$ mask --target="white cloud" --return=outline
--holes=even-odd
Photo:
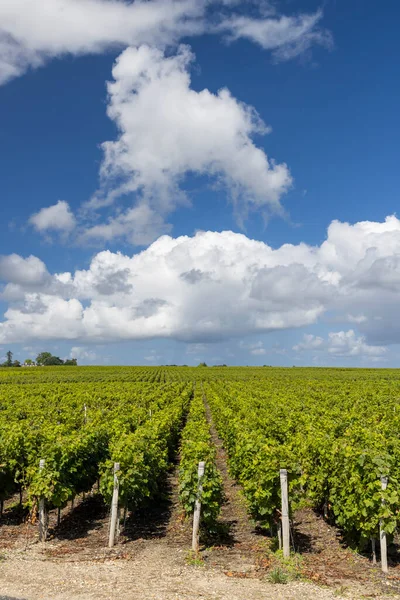
[[[160,234],[169,232],[173,226],[164,223],[163,216],[151,209],[146,203],[142,202],[140,204],[122,213],[115,217],[111,217],[106,224],[100,224],[88,227],[80,236],[80,241],[88,243],[100,240],[106,241],[110,241],[114,239],[124,238],[130,243],[137,246],[146,245],[154,241]]]
[[[252,350],[251,349],[250,354],[257,356],[260,355],[265,355],[266,353],[266,352],[265,348],[256,348]]]
[[[16,254],[10,254],[12,255],[0,256],[0,281],[5,281],[10,283],[24,286],[25,285],[42,285],[49,275],[47,271],[46,266],[40,259],[32,255],[25,259]]]
[[[78,55],[104,52],[108,50],[148,44],[162,48],[176,43],[184,37],[208,33],[230,32],[233,38],[246,37],[267,49],[276,50],[280,59],[289,59],[315,44],[328,43],[328,34],[317,27],[321,12],[295,17],[286,17],[263,10],[263,5],[259,3],[259,18],[248,18],[237,16],[235,2],[224,2],[226,8],[221,13],[218,0],[152,0],[148,1],[108,0],[6,0],[0,3],[0,84],[24,73],[27,69],[39,67],[52,58],[67,54]],[[231,10],[230,16],[226,16],[226,10]]]
[[[220,25],[220,31],[228,31],[231,39],[246,38],[256,43],[265,49],[274,51],[275,58],[280,61],[294,58],[309,50],[314,44],[330,48],[333,43],[331,34],[327,31],[319,28],[318,25],[322,17],[322,11],[318,10],[314,13],[295,16],[269,16],[265,18],[256,18],[240,15],[233,15],[223,21]]]
[[[81,346],[72,346],[70,353],[70,358],[75,358],[80,361],[86,362],[95,361],[97,358],[96,352],[85,347]]]
[[[197,34],[204,29],[198,18],[203,16],[205,4],[202,0],[152,0],[148,2],[136,2],[100,0],[7,0],[0,3],[0,83],[22,74],[30,67],[38,67],[51,58],[68,54],[79,55],[91,53],[100,53],[110,49],[145,43],[163,45],[175,42],[183,35]]]
[[[35,229],[40,232],[54,231],[69,232],[74,229],[76,223],[75,218],[67,202],[59,200],[56,204],[49,207],[43,208],[38,212],[32,215],[29,219],[29,223],[34,226]]]
[[[289,59],[309,49],[312,44],[327,42],[329,35],[318,28],[322,12],[294,17],[281,16],[264,2],[253,4],[251,19],[238,12],[240,3],[232,0],[136,0],[15,0],[0,3],[0,84],[50,60],[67,54],[78,55],[124,49],[113,70],[114,81],[108,85],[109,99],[108,113],[120,132],[118,140],[103,143],[104,157],[101,173],[102,188],[85,207],[98,208],[111,204],[121,196],[136,194],[134,206],[118,210],[105,221],[95,222],[91,213],[89,223],[83,218],[76,235],[79,242],[96,243],[122,238],[135,245],[147,245],[159,235],[172,231],[167,217],[178,206],[189,202],[180,185],[187,174],[211,176],[214,183],[225,187],[234,205],[238,221],[243,223],[249,210],[262,210],[263,214],[282,211],[280,200],[293,183],[288,167],[269,158],[253,141],[256,134],[265,134],[270,131],[253,108],[237,101],[226,88],[213,93],[206,89],[198,92],[191,87],[189,69],[193,56],[188,46],[178,46],[180,39],[205,33],[229,33],[232,39],[247,37],[282,59]],[[28,220],[41,233],[56,231],[67,234],[76,229],[76,220],[66,202],[60,200],[55,206],[43,208]]]
[[[299,351],[316,351],[326,353],[336,357],[357,357],[378,358],[383,356],[387,351],[387,347],[370,345],[366,341],[365,336],[357,336],[353,329],[346,331],[330,332],[325,340],[321,337],[310,334],[304,334],[302,342],[294,346],[292,350]]]
[[[297,345],[293,346],[293,350],[297,351],[308,350],[314,350],[323,347],[324,341],[321,337],[310,334],[305,334],[303,337],[303,341]]]
[[[226,88],[215,94],[206,89],[198,92],[191,88],[189,66],[194,57],[187,46],[180,46],[176,55],[166,57],[162,51],[144,45],[139,48],[129,48],[118,58],[113,70],[114,81],[108,85],[109,98],[108,115],[116,124],[120,132],[118,140],[103,143],[104,158],[101,170],[102,187],[87,207],[96,208],[113,203],[119,196],[138,192],[141,197],[139,204],[106,224],[91,227],[83,234],[83,239],[94,238],[110,239],[115,236],[125,236],[136,242],[145,223],[144,243],[157,232],[162,233],[165,228],[162,218],[187,200],[179,185],[186,174],[208,175],[226,187],[238,213],[245,215],[248,210],[256,208],[277,212],[281,211],[280,198],[289,188],[292,180],[287,166],[268,159],[264,152],[251,141],[254,134],[264,134],[269,131],[254,109],[235,99]]]
[[[353,329],[347,331],[333,332],[329,333],[328,346],[328,352],[336,356],[356,356],[379,357],[385,354],[387,350],[385,347],[368,345],[365,340],[364,336],[357,337]]]
[[[65,300],[61,298],[44,294],[26,294],[23,305],[17,304],[9,308],[5,314],[7,321],[0,326],[0,339],[7,341],[18,341],[46,339],[68,339],[72,340],[78,338],[80,333],[83,310],[82,304],[76,299]]]
[[[367,318],[363,315],[356,315],[348,314],[347,317],[347,321],[350,323],[356,323],[358,324],[363,323],[367,321]]]
[[[78,271],[71,275],[57,275],[45,286],[20,289],[20,297],[11,303],[5,315],[6,319],[0,326],[0,340],[33,338],[56,339],[61,338],[97,341],[167,337],[198,343],[260,331],[266,331],[312,324],[325,307],[319,298],[325,297],[323,292],[305,300],[292,293],[292,301],[282,302],[283,287],[287,286],[288,270],[297,269],[288,247],[275,251],[264,244],[230,232],[202,232],[191,238],[185,236],[175,239],[165,235],[141,253],[129,257],[107,251],[96,254],[88,271]],[[269,276],[265,280],[269,290],[263,287],[263,281],[269,270],[277,275],[275,281]],[[287,263],[283,273],[276,264]],[[323,291],[330,284],[320,281],[320,286]]]
[[[24,258],[14,255],[0,259],[0,273],[5,285],[1,295],[9,304],[0,327],[0,343],[45,339],[61,339],[80,340],[79,344],[118,340],[172,338],[196,344],[315,324],[327,310],[331,319],[348,323],[348,315],[355,315],[356,331],[334,333],[322,342],[320,336],[307,336],[295,349],[330,349],[330,355],[382,357],[382,348],[388,344],[400,342],[400,324],[398,320],[398,301],[400,286],[400,220],[389,216],[383,223],[363,222],[353,224],[333,222],[328,230],[327,239],[319,246],[285,244],[276,249],[233,232],[200,232],[193,237],[162,237],[145,250],[132,256],[106,251],[95,255],[88,269],[49,275],[43,263],[34,257]],[[263,348],[259,344],[248,351]]]

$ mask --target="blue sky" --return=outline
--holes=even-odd
[[[213,363],[305,365],[398,366],[400,329],[395,323],[400,285],[400,223],[396,215],[399,183],[397,140],[399,131],[398,20],[400,9],[394,1],[385,2],[385,12],[377,2],[333,0],[262,3],[191,0],[150,0],[146,20],[139,4],[82,1],[77,12],[75,0],[31,0],[25,4],[19,1],[0,9],[0,151],[2,178],[0,256],[0,349],[10,349],[22,360],[46,348],[64,357],[77,355],[80,363],[117,364]]]

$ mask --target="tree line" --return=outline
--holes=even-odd
[[[23,364],[17,360],[13,360],[13,354],[10,350],[6,354],[6,361],[0,365],[1,367],[5,367],[12,368],[25,366],[29,367],[34,366],[77,366],[77,359],[73,358],[64,360],[57,356],[52,355],[50,352],[43,352],[39,353],[35,360],[30,359],[26,359]]]

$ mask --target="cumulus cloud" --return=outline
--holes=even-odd
[[[70,358],[75,358],[80,361],[87,362],[95,361],[97,358],[96,352],[83,346],[72,346],[70,353]]]
[[[107,251],[95,255],[88,270],[67,274],[57,274],[44,286],[19,286],[20,298],[10,304],[0,328],[0,340],[35,338],[54,339],[60,338],[98,341],[168,337],[195,343],[201,343],[259,331],[268,331],[310,324],[325,310],[319,294],[312,302],[296,301],[280,304],[281,290],[281,278],[287,278],[287,271],[276,273],[276,282],[269,279],[264,284],[270,288],[271,302],[265,301],[268,291],[262,288],[264,270],[269,263],[272,270],[278,263],[293,263],[293,255],[290,259],[286,248],[276,252],[263,243],[251,240],[243,235],[226,232],[220,233],[202,232],[191,238],[185,236],[175,239],[164,235],[144,251],[131,257]],[[195,284],[185,273],[208,273],[207,277],[196,278]],[[38,313],[32,312],[31,307],[40,300],[42,304]],[[324,290],[327,284],[321,280],[321,286]]]
[[[319,349],[324,346],[324,341],[322,337],[317,336],[310,334],[304,334],[303,341],[293,347],[293,350],[297,351],[308,350],[312,350]]]
[[[400,325],[397,318],[400,277],[396,258],[400,256],[400,220],[389,216],[383,223],[363,222],[353,224],[334,222],[329,226],[326,240],[319,246],[285,244],[275,250],[264,243],[230,232],[200,232],[192,237],[183,236],[175,239],[165,234],[145,250],[132,256],[105,251],[95,255],[88,269],[50,275],[41,261],[34,257],[24,258],[14,255],[0,259],[0,272],[4,285],[1,297],[9,303],[0,327],[0,344],[35,339],[79,339],[79,345],[96,342],[156,338],[171,338],[197,344],[315,324],[328,310],[330,318],[347,323],[351,314],[358,329],[331,334],[326,340],[309,335],[296,345],[296,350],[325,349],[334,356],[382,356],[384,345],[400,342]],[[258,345],[247,350],[263,349]]]
[[[137,1],[133,2],[101,0],[14,0],[0,3],[0,83],[22,74],[30,67],[38,67],[49,59],[67,54],[80,55],[91,53],[100,53],[110,49],[145,43],[164,45],[174,43],[182,36],[197,34],[204,29],[199,19],[204,14],[205,2],[196,0],[152,0],[148,2]]]
[[[289,59],[308,49],[313,44],[327,44],[328,34],[317,27],[321,13],[291,17],[286,17],[263,10],[259,2],[259,17],[250,19],[237,15],[236,2],[224,1],[225,9],[221,13],[218,0],[151,0],[147,1],[109,0],[13,0],[0,3],[0,84],[24,73],[27,69],[39,67],[52,58],[67,54],[76,55],[99,53],[109,50],[147,44],[161,48],[174,44],[184,37],[210,33],[230,32],[231,38],[245,37],[270,50],[275,50],[279,59]]]
[[[43,208],[38,212],[32,215],[29,219],[29,223],[38,231],[42,233],[48,231],[69,232],[74,229],[76,223],[75,218],[67,202],[59,200],[56,204],[49,207]]]
[[[16,254],[10,254],[12,255],[0,256],[0,282],[5,281],[11,284],[24,285],[42,285],[49,275],[45,264],[38,258],[31,255],[25,259]]]
[[[295,16],[269,16],[265,18],[257,18],[240,15],[233,15],[223,21],[219,26],[221,31],[227,30],[231,39],[246,38],[256,43],[265,49],[272,50],[276,60],[280,61],[292,59],[306,52],[314,45],[320,45],[328,48],[332,47],[333,41],[332,35],[327,30],[321,29],[318,25],[322,17],[322,11],[318,10],[314,13]]]
[[[368,345],[365,340],[364,336],[357,337],[353,329],[347,331],[333,332],[329,333],[328,346],[328,352],[336,356],[357,356],[380,357],[385,354],[387,350],[385,347]]]
[[[254,108],[239,101],[225,87],[214,94],[207,89],[196,91],[191,87],[190,68],[194,57],[188,46],[181,45],[175,54],[168,55],[156,48],[143,45],[138,48],[128,48],[118,58],[113,69],[113,81],[108,84],[109,102],[107,112],[118,128],[119,134],[116,140],[102,143],[104,155],[100,172],[101,185],[98,191],[79,213],[79,224],[66,201],[58,201],[55,205],[44,208],[30,217],[29,222],[40,233],[59,231],[65,235],[74,232],[74,238],[81,244],[97,245],[101,243],[122,240],[137,246],[146,246],[163,234],[172,232],[167,218],[179,205],[189,205],[190,201],[183,189],[184,180],[188,174],[208,177],[213,184],[225,189],[240,223],[244,221],[249,211],[260,210],[264,216],[270,213],[283,213],[281,199],[291,186],[292,177],[286,164],[276,162],[253,142],[254,135],[266,135],[271,130],[261,119]],[[128,208],[116,207],[111,215],[104,221],[97,211],[113,204],[123,197],[126,207],[126,195],[133,205]]]
[[[99,241],[107,241],[123,239],[134,245],[139,246],[147,245],[154,241],[157,237],[163,233],[168,233],[173,227],[165,222],[162,215],[153,210],[149,205],[144,202],[140,202],[137,206],[129,209],[114,217],[110,217],[106,223],[89,226],[79,235],[80,242],[89,243]]]
[[[327,352],[329,355],[337,357],[360,357],[376,359],[381,358],[386,354],[388,348],[381,346],[368,345],[364,336],[357,336],[353,329],[346,331],[330,332],[327,339],[309,334],[303,335],[303,341],[292,348],[296,351],[319,351]]]
[[[281,199],[293,182],[286,163],[277,163],[254,143],[254,135],[266,135],[270,131],[253,108],[235,99],[225,87],[214,94],[206,89],[197,92],[191,86],[190,65],[194,58],[188,46],[179,45],[180,39],[205,33],[229,34],[232,40],[247,37],[282,59],[289,59],[309,49],[312,44],[328,42],[329,34],[319,28],[322,12],[285,17],[263,3],[255,3],[248,18],[235,1],[205,0],[56,0],[16,0],[0,4],[0,84],[54,57],[123,50],[113,69],[114,80],[108,85],[109,99],[108,114],[119,130],[118,140],[103,143],[104,159],[102,164],[100,189],[82,211],[79,226],[67,203],[61,201],[32,215],[29,222],[39,233],[62,232],[64,237],[74,231],[78,242],[95,245],[120,239],[136,245],[146,246],[160,235],[172,232],[167,216],[180,205],[190,203],[181,185],[188,174],[209,176],[213,183],[226,189],[234,205],[238,222],[242,225],[250,210],[262,210],[264,218],[269,212],[282,213]],[[134,197],[130,207],[118,208],[106,220],[85,211],[110,205],[122,196]]]
[[[164,233],[169,229],[162,219],[178,206],[188,201],[179,184],[187,174],[208,175],[225,187],[237,210],[242,214],[253,208],[281,212],[280,199],[290,186],[292,181],[287,165],[274,163],[251,139],[256,134],[266,134],[269,130],[253,108],[235,99],[226,88],[215,94],[206,89],[195,91],[191,86],[190,65],[194,57],[188,46],[180,46],[175,55],[167,56],[159,49],[143,45],[139,48],[129,48],[120,55],[113,69],[114,81],[108,84],[109,100],[108,115],[116,124],[120,133],[118,140],[103,143],[104,158],[101,169],[102,187],[86,207],[94,209],[111,204],[121,196],[135,193],[140,195],[139,204],[103,225],[96,225],[86,230],[82,239],[95,238],[109,239],[124,236],[136,243],[146,243],[158,233]]]

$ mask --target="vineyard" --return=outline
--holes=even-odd
[[[38,509],[45,506],[46,516],[54,514],[58,520],[48,534],[56,538],[61,516],[83,497],[95,496],[104,507],[110,507],[118,478],[118,533],[122,534],[137,512],[161,501],[169,474],[175,467],[177,495],[182,518],[190,523],[197,500],[201,502],[201,548],[206,548],[207,536],[216,535],[226,501],[223,478],[217,459],[217,444],[221,441],[229,475],[241,490],[248,517],[266,540],[280,540],[281,506],[280,468],[288,472],[292,552],[296,549],[295,515],[299,511],[310,510],[338,533],[343,542],[369,560],[379,552],[379,540],[383,533],[389,542],[389,564],[394,569],[397,563],[397,530],[399,526],[400,444],[400,373],[394,370],[236,368],[220,367],[78,367],[71,369],[45,367],[41,368],[0,370],[0,491],[1,511],[0,530],[13,510],[36,534]],[[198,467],[200,461],[206,462],[199,493]],[[103,537],[106,548],[109,528],[107,523]]]

